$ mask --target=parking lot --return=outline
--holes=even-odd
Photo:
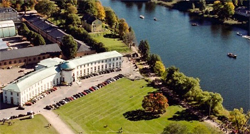
[[[30,106],[24,106],[25,110],[17,110],[17,107],[6,108],[10,106],[5,104],[4,105],[1,101],[0,106],[0,119],[9,117],[13,115],[24,114],[25,114],[29,111],[33,111],[36,113],[42,112],[46,109],[43,108],[47,105],[54,104],[52,103],[58,102],[66,97],[68,97],[72,96],[77,93],[82,92],[87,89],[88,89],[93,86],[105,81],[109,78],[116,76],[119,74],[123,74],[130,77],[140,76],[139,71],[134,69],[136,68],[134,66],[130,61],[129,62],[127,57],[123,57],[122,71],[108,73],[95,76],[85,79],[74,82],[72,86],[59,86],[56,91],[52,92],[45,97],[40,100],[39,100],[34,104]],[[0,70],[0,81],[2,81],[7,84],[8,82],[12,81],[23,74],[25,73],[21,72],[23,73],[18,73],[18,70],[20,70],[20,68],[12,68],[14,69],[4,70]],[[25,70],[25,72],[28,71],[32,71],[30,70]],[[7,76],[8,74],[11,74],[11,76]],[[5,77],[2,75],[7,75]]]

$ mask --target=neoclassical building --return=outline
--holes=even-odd
[[[48,89],[52,88],[52,87],[62,83],[71,83],[75,81],[79,77],[84,76],[102,71],[114,69],[120,69],[122,64],[122,54],[115,51],[110,51],[112,52],[107,52],[89,55],[77,58],[71,60],[65,61],[59,58],[51,58],[40,61],[36,67],[34,71],[12,82],[3,88],[3,102],[8,104],[21,105],[35,97]]]

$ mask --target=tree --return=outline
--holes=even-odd
[[[105,16],[106,14],[105,19],[106,23],[112,28],[116,28],[114,27],[116,26],[118,22],[118,18],[115,13],[111,8],[107,7],[103,8],[105,9]]]
[[[98,13],[96,6],[96,1],[94,0],[81,0],[79,1],[78,2],[78,9],[81,9],[78,11],[80,11],[85,14],[89,14],[97,17]]]
[[[248,114],[250,113],[246,114],[248,115],[244,114],[243,108],[239,108],[241,109],[234,109],[234,110],[230,112],[230,116],[229,119],[232,123],[232,124],[239,132],[243,132],[245,130],[244,126],[247,125],[249,118]]]
[[[131,47],[131,46],[136,40],[135,34],[132,28],[130,26],[129,28],[129,32],[125,34],[123,41],[124,43],[130,47]]]
[[[150,54],[150,55],[147,61],[148,64],[153,70],[155,66],[155,64],[157,61],[161,61],[161,59],[159,55],[155,54]]]
[[[208,128],[203,125],[198,124],[196,127],[194,127],[192,134],[210,134],[211,133],[208,129]]]
[[[46,43],[43,37],[39,34],[36,35],[38,36],[35,36],[33,40],[34,40],[34,43],[32,43],[36,46],[43,45],[47,44]]]
[[[76,14],[69,14],[66,19],[66,23],[65,21],[66,26],[71,25],[76,26],[81,23],[81,21],[78,15]]]
[[[67,12],[69,14],[76,14],[77,12],[77,8],[73,5],[71,3],[67,3],[66,13]]]
[[[19,28],[18,31],[19,34],[26,36],[28,35],[30,31],[26,24],[24,23],[22,23]]]
[[[125,20],[126,19],[120,19],[119,22],[119,35],[121,38],[125,38],[124,37],[129,31],[129,27]]]
[[[165,68],[164,64],[160,61],[156,61],[154,68],[154,71],[157,75],[162,76],[163,76],[163,75],[165,72]]]
[[[204,0],[200,0],[199,5],[199,10],[201,11],[205,10],[206,6],[206,1]]]
[[[38,2],[35,6],[35,10],[37,10],[37,12],[38,12],[49,17],[50,17],[50,16],[56,9],[56,8],[54,4],[54,3],[49,0],[42,0]]]
[[[150,52],[149,44],[147,40],[143,41],[145,40],[141,40],[139,46],[138,47],[140,55],[141,53],[142,59],[143,60],[147,60],[149,56]]]
[[[161,114],[165,112],[167,107],[168,107],[168,101],[166,97],[161,93],[151,93],[144,97],[144,98],[142,102],[142,106],[145,110],[147,112],[154,113],[158,114],[159,113]]]
[[[163,133],[162,131],[162,134],[188,134],[187,130],[188,132],[188,130],[186,126],[182,124],[178,123],[173,123],[169,124],[166,128],[165,126]]]
[[[28,4],[31,9],[34,10],[35,6],[38,2],[35,0],[29,0],[29,3]]]
[[[77,43],[71,35],[66,35],[64,36],[63,36],[62,40],[62,44],[61,49],[64,56],[68,59],[70,59],[75,58],[75,57],[77,53]]]
[[[11,1],[9,0],[2,0],[2,6],[5,7],[10,7],[11,5]]]
[[[98,14],[97,13],[97,18],[101,20],[105,20],[105,12],[104,8],[101,3],[100,1],[96,1],[96,6]]]
[[[232,2],[225,2],[215,1],[213,5],[213,12],[220,17],[219,18],[219,19],[224,20],[230,17],[234,14],[234,8],[235,8]]]

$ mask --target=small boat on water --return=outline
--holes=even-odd
[[[193,26],[199,26],[197,25],[199,24],[195,23],[190,24]]]
[[[245,35],[243,36],[242,37],[250,40],[250,36]]]
[[[142,15],[140,15],[140,18],[142,19],[146,18]]]
[[[236,58],[238,56],[232,53],[228,53],[227,56],[231,58]]]
[[[154,21],[157,21],[157,19],[158,18],[154,17]]]
[[[242,36],[242,34],[238,32],[236,33],[238,36]]]

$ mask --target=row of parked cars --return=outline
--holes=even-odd
[[[28,111],[30,112],[27,112],[27,114],[24,114],[14,115],[7,118],[0,119],[0,122],[9,121],[7,120],[19,118],[31,115],[32,115],[36,114],[32,111]]]
[[[102,74],[105,74],[110,73],[116,71],[121,71],[121,69],[119,68],[117,69],[113,69],[109,70],[101,71],[98,73],[93,73],[82,77],[80,78],[85,79],[95,76]]]
[[[51,105],[48,105],[44,108],[48,110],[54,109],[58,109],[61,106],[66,104],[71,101],[75,100],[84,96],[101,88],[104,86],[109,84],[119,79],[124,77],[124,75],[120,74],[112,78],[110,78],[103,82],[89,88],[90,89],[83,90],[83,91],[73,95],[74,96],[67,97],[63,99],[58,102]]]
[[[28,106],[32,106],[30,105],[34,104],[39,100],[43,98],[49,94],[57,90],[57,89],[58,88],[54,87],[50,89],[49,89],[37,96],[32,99],[31,100],[31,101],[26,102],[25,105]]]

